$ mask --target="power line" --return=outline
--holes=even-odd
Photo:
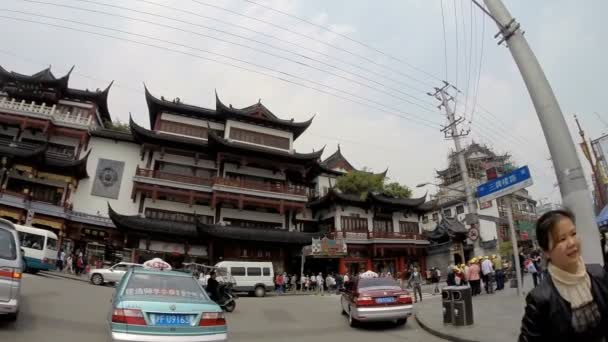
[[[465,93],[469,95],[470,87],[470,82],[472,70],[472,63],[473,45],[474,41],[473,40],[473,14],[472,5],[469,1],[470,7],[470,23],[469,27],[470,27],[469,51],[468,58],[469,56],[468,68],[467,85]],[[469,101],[469,96],[466,96],[465,105],[465,118],[468,107]],[[461,4],[463,3],[461,0]]]
[[[456,3],[455,1],[453,2],[454,6],[454,18],[455,34],[456,38],[455,40],[456,50],[455,57],[456,55],[455,76],[456,74],[455,81],[455,86],[458,90],[459,67],[458,69],[459,63],[459,45],[458,24],[456,4]],[[457,101],[458,93],[457,91],[454,97],[454,112],[457,112]]]
[[[478,97],[480,79],[482,71],[483,61],[484,48],[485,32],[485,17],[482,15],[481,19],[482,23],[481,37],[480,41],[481,45],[480,52],[479,65],[476,85],[475,88],[474,97],[473,108],[470,120],[470,123],[472,123],[476,110]]]
[[[399,100],[409,103],[429,112],[430,110],[417,103],[400,96],[395,95],[389,92],[334,72],[323,69],[307,63],[260,49],[236,42],[229,41],[224,39],[193,31],[184,29],[174,26],[118,14],[74,6],[58,4],[35,0],[20,0],[22,1],[61,7],[102,14],[113,17],[117,17],[171,29],[207,38],[242,47],[277,58],[285,60],[295,64],[316,70],[321,72],[353,83],[384,94]],[[336,66],[284,49],[277,47],[276,48],[288,53],[307,58],[316,62],[362,79],[366,81],[404,95],[415,100],[426,104],[430,106],[434,106],[434,104],[427,102],[401,90],[387,85],[364,76]],[[60,18],[41,15],[41,16],[57,20],[65,20]],[[240,38],[247,39],[247,37],[236,35]],[[258,41],[258,43],[271,46],[271,45]],[[81,24],[86,25],[85,23],[75,22]],[[23,13],[32,14],[27,12],[20,12]]]
[[[394,60],[405,64],[414,69],[436,80],[440,80],[438,77],[426,71],[415,66],[408,62],[389,54],[374,47],[366,43],[359,40],[354,39],[346,35],[331,29],[322,25],[317,24],[313,22],[302,18],[284,11],[279,10],[269,6],[250,0],[243,0],[243,1],[254,4],[261,7],[265,8],[274,12],[279,13],[298,20],[308,24],[322,29],[344,38],[350,41],[358,44],[369,49],[381,54]]]
[[[4,16],[0,16],[0,18],[43,25],[90,34],[128,42],[140,45],[156,48],[189,56],[210,61],[229,66],[275,79],[326,94],[381,111],[390,115],[413,121],[411,122],[435,129],[439,128],[439,123],[428,120],[409,113],[403,112],[377,102],[340,89],[300,77],[287,73],[262,66],[260,67],[277,73],[307,82],[318,85],[349,96],[362,99],[365,101],[379,105],[380,107],[375,106],[330,92],[316,87],[311,86],[265,72],[248,68],[238,65],[207,57],[202,56],[179,50],[126,38],[114,36],[107,34],[67,26],[27,19]],[[171,44],[196,50],[196,48],[190,47],[183,45],[156,38],[109,28],[103,28],[105,29],[134,35]],[[242,63],[256,66],[256,64],[203,50],[203,52],[220,56],[238,61]],[[4,9],[0,9],[1,11],[18,12]],[[382,107],[389,109],[383,109]]]
[[[443,34],[444,48],[445,68],[445,80],[447,81],[449,80],[448,75],[448,65],[447,46],[446,31],[445,20],[443,2],[443,0],[440,0],[441,12],[442,20]]]
[[[392,71],[403,75],[400,71],[386,66],[372,59],[357,53],[323,41],[305,34],[297,32],[289,28],[271,22],[266,20],[243,14],[236,11],[212,4],[196,0],[191,0],[191,1],[200,5],[217,9],[229,13],[265,24],[277,28],[306,39],[311,40],[328,47],[335,49],[364,60],[375,65],[377,65]],[[429,83],[419,80],[407,75],[406,77],[413,79],[423,84],[430,85]]]

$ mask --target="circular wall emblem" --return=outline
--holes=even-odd
[[[477,228],[471,228],[468,233],[468,237],[470,240],[475,241],[479,238],[479,232]]]
[[[175,311],[176,309],[176,305],[172,304],[173,305],[169,305],[171,306],[169,307],[171,311]]]
[[[118,173],[113,169],[109,167],[106,167],[99,172],[98,177],[98,178],[105,187],[109,187],[114,185],[117,182],[118,178]]]

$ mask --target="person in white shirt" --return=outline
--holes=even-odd
[[[325,295],[324,294],[324,290],[325,292],[324,285],[324,279],[322,273],[319,273],[317,277],[316,276],[317,288],[317,294]]]
[[[489,287],[494,285],[489,284],[490,282],[491,276],[492,276],[494,272],[492,263],[486,255],[481,265],[481,268],[484,285],[484,288],[487,294],[488,293],[493,292],[493,289]]]
[[[349,278],[348,274],[345,274],[343,278],[343,282],[345,283],[349,282]]]

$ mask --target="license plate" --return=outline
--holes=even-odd
[[[169,314],[154,314],[154,325],[173,326],[186,326],[191,325],[191,315]]]
[[[382,304],[389,303],[393,303],[395,302],[395,298],[393,297],[379,297],[381,298],[376,298],[376,303]]]

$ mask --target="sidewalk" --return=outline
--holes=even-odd
[[[63,272],[55,271],[40,271],[39,273],[43,275],[45,275],[63,278],[67,279],[80,281],[89,283],[89,276],[88,274],[84,274],[80,276],[73,274]]]
[[[415,317],[418,323],[426,330],[432,334],[450,341],[467,342],[479,342],[483,341],[510,342],[517,340],[525,307],[525,297],[517,298],[516,289],[510,289],[508,282],[503,290],[490,295],[484,293],[473,298],[474,324],[470,326],[459,327],[443,323],[442,304],[441,299],[419,303],[416,307]],[[524,291],[530,291],[532,287],[532,281],[531,277],[526,276],[524,282]]]

